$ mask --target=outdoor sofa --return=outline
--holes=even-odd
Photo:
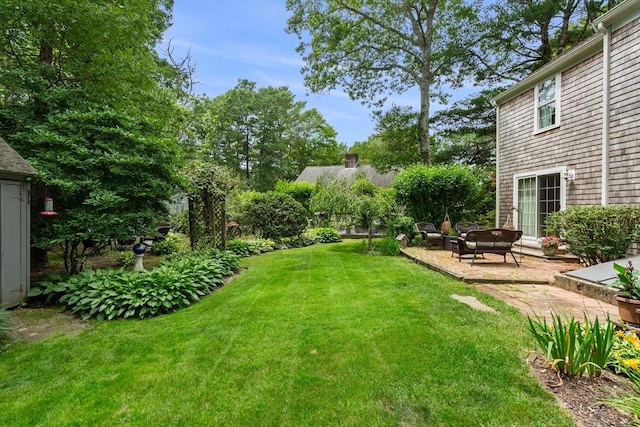
[[[514,245],[522,236],[522,230],[514,230],[495,228],[494,229],[478,230],[472,230],[467,233],[465,237],[459,237],[452,246],[452,254],[457,253],[460,262],[463,255],[473,254],[473,259],[471,265],[473,265],[477,255],[487,253],[502,254],[506,263],[506,253],[510,254],[519,268],[519,264],[512,251]]]

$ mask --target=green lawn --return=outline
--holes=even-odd
[[[245,270],[229,284],[188,309],[149,320],[127,320],[96,323],[78,336],[55,336],[32,344],[16,344],[0,357],[0,424],[10,426],[114,426],[120,424],[151,426],[413,426],[432,425],[451,426],[574,425],[528,372],[524,359],[533,342],[526,329],[525,320],[516,311],[466,285],[439,275],[400,257],[379,257],[360,254],[361,242],[349,242],[280,251],[242,260]],[[473,295],[497,309],[498,313],[478,312],[448,297],[452,293]]]

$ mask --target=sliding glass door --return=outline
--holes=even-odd
[[[523,230],[523,236],[534,238],[538,238],[546,235],[546,218],[551,214],[562,209],[563,202],[563,182],[560,171],[554,172],[546,171],[538,174],[534,173],[516,177],[515,181],[516,189],[514,200],[515,205],[514,214],[514,222],[519,230]]]

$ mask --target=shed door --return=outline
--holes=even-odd
[[[22,191],[21,182],[5,181],[0,181],[0,303],[2,307],[10,307],[20,304],[26,291],[24,280],[25,261],[23,257],[25,246],[26,231],[23,227],[23,216],[21,196]]]

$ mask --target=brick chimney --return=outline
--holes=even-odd
[[[345,168],[356,168],[358,164],[358,154],[356,153],[347,153],[345,156]]]

